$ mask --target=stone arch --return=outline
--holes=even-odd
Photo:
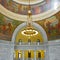
[[[42,35],[44,42],[48,42],[48,41],[47,35],[44,29],[38,24],[34,22],[33,22],[32,26],[33,25]],[[26,27],[26,22],[25,22],[21,24],[15,29],[15,30],[12,36],[12,42],[14,43],[16,39],[16,36],[20,29],[22,29],[25,25]]]

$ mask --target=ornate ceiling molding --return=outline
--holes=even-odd
[[[15,2],[21,4],[29,5],[29,0],[12,0]],[[45,0],[30,0],[30,3],[31,5],[40,3],[44,1]]]
[[[10,11],[5,8],[0,4],[0,13],[1,13],[6,16],[12,19],[22,21],[27,21],[27,16],[26,15],[22,15],[14,13]],[[55,14],[59,11],[60,11],[60,4],[56,10],[54,9],[49,10],[41,14],[36,15],[32,15],[32,21],[35,21],[42,20],[51,16]]]

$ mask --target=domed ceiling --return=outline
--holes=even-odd
[[[31,6],[32,16],[33,21],[34,21],[43,27],[47,34],[48,38],[48,40],[51,40],[60,39],[60,12],[57,11],[60,11],[60,0],[39,0],[39,2],[36,0],[31,0],[31,4],[30,2]],[[22,23],[24,23],[22,22],[27,20],[27,15],[26,17],[28,9],[28,4],[27,0],[0,0],[0,39],[3,40],[7,40],[11,41],[12,35],[17,26],[21,24]],[[33,1],[33,5],[32,3]],[[24,3],[25,2],[27,3]],[[18,20],[20,21],[17,21]],[[41,20],[43,21],[40,21]]]
[[[49,17],[50,15],[49,14],[51,13],[52,16],[52,12],[54,13],[55,10],[57,10],[57,8],[60,6],[59,2],[60,3],[60,0],[30,0],[32,2],[30,4],[31,5],[31,11],[32,11],[33,18],[34,20],[33,21],[35,21],[35,19],[37,20],[37,19],[40,20],[40,19],[42,20],[42,16],[44,16],[43,18],[45,17],[45,15],[47,15],[46,17],[48,16]],[[29,4],[29,0],[0,0],[0,3],[2,6],[5,7],[8,11],[10,11],[8,12],[9,14],[8,15],[5,13],[6,16],[8,16],[8,17],[12,18],[13,16],[12,17],[8,16],[9,14],[11,15],[12,13],[10,14],[9,12],[12,12],[15,13],[15,14],[13,14],[16,17],[15,19],[18,19],[19,20],[19,19],[22,19],[23,20],[23,18],[22,15],[24,15],[25,20],[26,19],[27,11],[28,11],[28,4]],[[49,11],[49,10],[53,10],[53,11]],[[5,11],[4,9],[1,9]],[[21,15],[21,18],[20,18],[20,15]],[[45,14],[43,14],[44,12]],[[17,14],[16,16],[15,14]],[[45,13],[46,12],[46,13]],[[50,13],[49,12],[50,12]],[[3,13],[4,14],[4,13]],[[49,13],[49,14],[48,14]],[[49,15],[49,16],[48,15]],[[18,16],[19,16],[19,17]],[[18,18],[17,17],[18,17]],[[36,18],[35,17],[36,17]],[[34,18],[35,18],[35,19]]]

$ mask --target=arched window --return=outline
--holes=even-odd
[[[31,40],[29,38],[28,40],[28,44],[30,45],[31,44]]]
[[[39,46],[40,42],[40,39],[37,39],[37,43]]]
[[[19,39],[19,42],[17,43],[22,44],[22,39]]]

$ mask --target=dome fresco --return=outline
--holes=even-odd
[[[41,21],[39,21],[35,22],[42,26],[45,30],[47,34],[48,38],[48,40],[55,40],[60,39],[60,12],[58,12],[58,13],[52,16]]]
[[[58,12],[58,13],[50,17],[40,21],[36,21],[36,23],[42,26],[42,27],[46,32],[48,39],[49,40],[53,40],[60,39],[60,12]],[[14,31],[17,27],[18,26],[22,23],[24,22],[20,21],[19,21],[11,19],[5,16],[0,13],[0,40],[4,40],[8,41],[6,40],[11,41],[12,37],[12,35]],[[5,31],[6,31],[6,32],[5,33]]]
[[[58,5],[60,2],[60,0],[43,0],[45,1],[38,3],[40,4],[31,5],[32,16],[33,15],[34,15],[38,14],[43,13],[51,9],[56,9]],[[27,15],[28,7],[28,5],[19,4],[15,2],[12,0],[0,0],[0,4],[2,5],[7,9],[15,13],[23,15]]]
[[[59,12],[55,14],[54,15],[47,18],[41,20],[37,20],[37,22],[35,19],[36,23],[40,25],[41,25],[46,32],[47,34],[48,40],[51,40],[60,39],[60,12]],[[15,20],[7,16],[2,13],[0,13],[0,40],[6,40],[11,41],[12,37],[12,35],[14,31],[17,27],[18,26],[22,23],[23,23],[22,18],[20,22],[20,19],[18,22],[17,20],[19,19],[15,19]],[[44,0],[44,1],[37,4],[31,5],[32,16],[33,14],[34,16],[40,14],[46,12],[51,9],[56,9],[60,2],[60,0]],[[12,0],[0,0],[0,4],[8,10],[15,13],[22,15],[25,15],[23,17],[27,15],[28,7],[28,5],[22,4],[17,3]],[[3,11],[5,12],[5,10]],[[5,14],[6,14],[7,13],[5,13]],[[51,13],[50,12],[50,14],[51,14]],[[14,16],[15,18],[15,15]],[[43,17],[44,17],[44,16],[43,15]],[[34,18],[35,18],[36,17],[34,17]],[[40,19],[41,19],[41,18],[40,17]],[[25,20],[25,19],[24,18],[24,20]],[[5,33],[5,31],[6,31],[6,32]]]
[[[11,19],[1,14],[0,15],[0,40],[2,40],[11,41],[12,35],[14,31],[19,24],[23,23],[23,22]]]

